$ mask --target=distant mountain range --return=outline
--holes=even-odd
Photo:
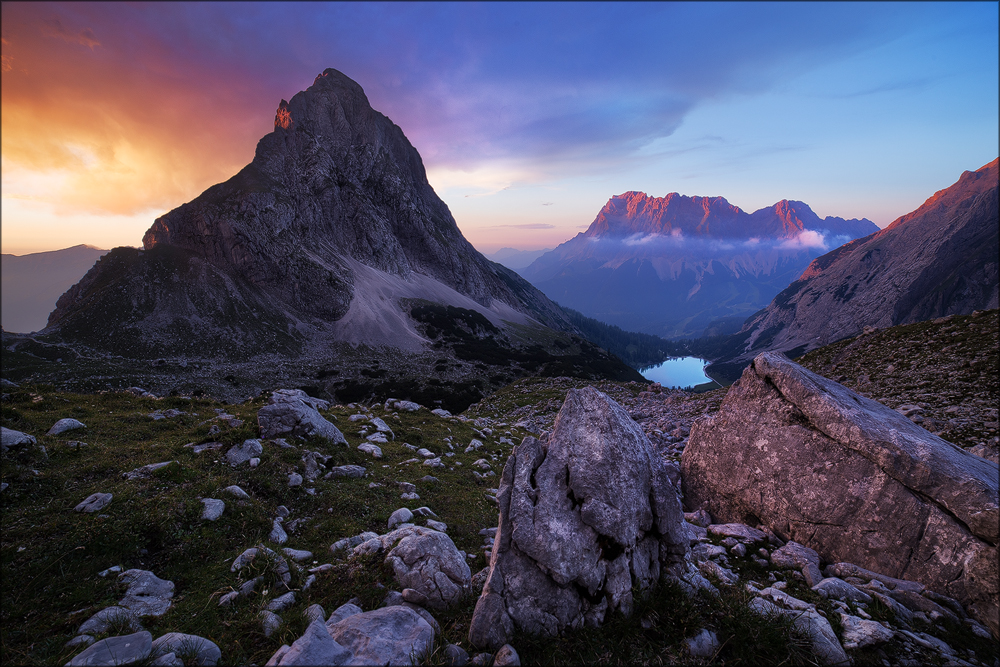
[[[85,275],[98,259],[109,251],[86,245],[79,245],[59,250],[21,255],[3,254],[0,259],[2,292],[2,327],[7,332],[31,332],[40,330],[45,327],[49,313],[54,309],[58,298]]]
[[[505,247],[491,254],[484,255],[490,260],[496,262],[516,271],[525,268],[538,258],[552,250],[549,248],[538,250],[528,251]]]
[[[545,254],[519,272],[555,302],[624,329],[672,338],[690,337],[719,332],[720,323],[736,328],[801,274],[812,259],[841,244],[878,231],[878,227],[868,219],[819,218],[806,203],[784,200],[749,214],[720,197],[689,197],[674,193],[655,198],[634,190],[610,199],[587,230]]]
[[[733,341],[734,349],[711,367],[732,377],[752,358],[764,350],[779,350],[794,357],[821,346],[863,333],[866,328],[878,329],[951,315],[998,308],[1000,301],[1000,214],[998,210],[998,159],[974,172],[964,172],[955,184],[934,194],[914,211],[903,216],[876,234],[850,242],[814,260],[805,272],[748,321]]]

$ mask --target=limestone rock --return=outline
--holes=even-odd
[[[0,450],[5,452],[9,449],[13,449],[36,444],[36,437],[14,430],[4,427],[0,427]]]
[[[359,478],[363,478],[366,472],[364,467],[357,465],[345,465],[331,468],[325,477],[336,477]]]
[[[158,638],[152,642],[152,649],[153,653],[171,652],[181,656],[191,656],[191,664],[209,667],[216,665],[222,657],[221,650],[214,642],[199,636],[174,632],[170,632]]]
[[[242,463],[249,461],[253,458],[259,456],[263,451],[262,443],[257,439],[247,439],[240,445],[233,446],[226,454],[226,459],[229,464],[234,467]]]
[[[515,649],[509,644],[505,644],[494,654],[493,667],[519,667],[521,663],[518,655]]]
[[[96,512],[104,508],[111,502],[113,495],[109,493],[100,493],[99,492],[90,495],[74,508],[77,512],[91,513]]]
[[[65,644],[65,648],[73,648],[79,646],[87,647],[93,644],[95,640],[93,636],[85,634],[75,636]]]
[[[406,601],[434,609],[443,610],[454,606],[469,592],[471,573],[464,556],[445,533],[417,526],[408,526],[396,531],[398,541],[385,558],[385,563],[392,567],[396,580],[403,588],[402,595]]]
[[[68,664],[72,667],[92,667],[110,665],[128,665],[142,662],[149,657],[152,649],[152,635],[146,631],[141,631],[133,634],[108,638],[95,643],[73,658]]]
[[[319,620],[325,624],[326,618],[325,612],[322,606],[318,604],[311,604],[303,613],[303,615],[310,624],[314,621]]]
[[[118,575],[119,582],[128,585],[126,593],[118,605],[129,609],[139,616],[162,616],[170,608],[174,590],[173,582],[161,579],[148,570],[130,569]]]
[[[86,426],[81,422],[75,419],[69,418],[64,418],[59,420],[51,427],[47,433],[47,435],[56,436],[68,431],[86,428]]]
[[[835,577],[829,577],[823,579],[811,588],[824,597],[828,597],[838,599],[843,601],[869,603],[872,601],[871,596],[839,578]]]
[[[348,602],[334,610],[325,622],[328,628],[351,616],[363,613],[363,610],[358,606],[352,603]]]
[[[282,551],[288,558],[297,562],[302,562],[311,558],[312,558],[312,552],[305,550],[299,550],[288,548],[283,548]]]
[[[223,490],[233,495],[237,497],[237,498],[250,500],[250,496],[240,487],[236,485],[231,485]]]
[[[291,389],[280,389],[273,392],[270,403],[259,410],[257,417],[262,438],[273,438],[281,436],[321,437],[336,444],[347,444],[343,435],[337,427],[320,415],[319,410],[329,409],[329,402],[310,397],[301,390]]]
[[[893,638],[894,632],[875,621],[861,618],[840,612],[843,642],[843,649],[855,649],[886,642]]]
[[[686,639],[684,643],[689,652],[692,657],[701,658],[710,660],[720,648],[720,643],[715,632],[704,628],[699,634],[694,637]]]
[[[81,625],[77,631],[77,635],[88,634],[101,634],[107,632],[113,623],[120,623],[125,624],[135,633],[142,629],[138,616],[130,609],[120,606],[112,606],[99,611]]]
[[[279,545],[284,544],[288,538],[287,534],[281,524],[282,522],[281,517],[277,517],[273,520],[272,529],[269,535],[269,539],[273,542]]]
[[[405,665],[419,663],[431,652],[434,639],[434,630],[416,611],[404,606],[392,606],[352,615],[331,626],[326,626],[334,640],[352,654],[352,664],[391,665]]]
[[[468,664],[469,660],[468,652],[461,647],[450,643],[445,646],[444,651],[445,664],[451,667],[463,667]]]
[[[758,542],[763,542],[767,540],[767,536],[764,532],[741,523],[731,523],[729,524],[711,524],[707,526],[707,533],[718,536],[725,537],[731,537],[745,544],[750,544]]]
[[[278,650],[267,664],[275,666],[295,666],[310,667],[316,665],[324,665],[337,666],[353,662],[351,652],[333,639],[322,621],[318,620],[311,622],[304,634],[289,647],[284,646]]]
[[[901,414],[798,366],[780,354],[766,353],[759,356],[730,389],[718,413],[695,422],[682,461],[686,502],[725,520],[763,523],[783,539],[799,541],[830,561],[843,561],[874,569],[890,577],[918,581],[933,590],[959,600],[996,635],[1000,632],[997,548],[1000,513],[998,506],[998,467],[927,432]]]
[[[815,586],[821,582],[823,578],[819,568],[820,560],[817,552],[794,541],[789,541],[787,544],[774,551],[771,555],[771,563],[779,568],[794,569],[801,571],[810,587]]]
[[[262,610],[259,615],[260,620],[261,618],[262,627],[265,637],[269,637],[276,630],[280,627],[282,621],[281,617],[269,610]]]
[[[291,591],[274,599],[267,604],[267,609],[274,612],[279,612],[286,609],[295,603],[295,593]]]
[[[393,512],[387,522],[387,526],[390,531],[397,527],[400,524],[409,522],[413,520],[413,512],[407,508],[400,508]]]
[[[496,649],[506,643],[515,627],[533,634],[557,635],[565,629],[599,625],[609,611],[631,612],[633,584],[643,590],[658,580],[664,568],[680,572],[689,545],[679,498],[661,460],[640,428],[619,405],[595,388],[570,389],[546,444],[529,436],[515,449],[504,468],[497,497],[501,519],[490,562],[491,572],[474,612],[469,637],[474,646]]]
[[[424,524],[429,528],[433,530],[438,531],[445,533],[447,532],[447,526],[445,523],[431,519],[427,519]]]
[[[221,500],[205,498],[201,502],[205,505],[201,518],[204,520],[215,521],[222,515],[225,509],[225,503]]]
[[[843,649],[828,621],[812,609],[798,610],[786,610],[762,598],[756,598],[749,604],[750,608],[765,616],[784,615],[792,618],[794,627],[811,639],[811,648],[822,664],[844,667],[850,666],[850,661]]]
[[[376,445],[369,442],[365,442],[358,446],[358,450],[368,454],[374,458],[378,459],[382,458],[382,452],[381,448]]]

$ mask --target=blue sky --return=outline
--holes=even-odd
[[[326,67],[335,67],[362,84],[373,106],[397,122],[422,155],[431,183],[450,208],[464,233],[479,249],[552,247],[587,227],[607,199],[626,190],[722,197],[750,212],[784,198],[805,201],[821,216],[868,217],[881,227],[998,155],[998,3],[171,3],[3,3],[3,251],[17,254],[73,245],[137,245],[154,218],[231,175],[251,159],[257,140],[271,129],[276,104],[303,89]]]

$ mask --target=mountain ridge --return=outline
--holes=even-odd
[[[876,234],[852,241],[814,260],[803,274],[742,326],[738,350],[717,361],[720,365],[740,365],[764,350],[779,350],[795,355],[870,330],[998,308],[998,254],[1000,250],[998,226],[998,159],[973,172],[965,171],[952,186],[938,191],[915,210],[904,215]]]
[[[672,192],[664,197],[651,197],[635,190],[610,198],[587,229],[543,256],[519,272],[554,301],[604,322],[631,330],[673,339],[701,336],[713,320],[751,315],[796,278],[813,258],[833,245],[878,231],[877,225],[866,219],[819,218],[806,204],[787,199],[749,214],[720,197],[691,197]]]
[[[7,331],[28,332],[42,330],[46,325],[47,318],[61,295],[81,278],[98,259],[109,251],[85,243],[66,248],[20,255],[2,254],[2,312],[3,328]]]

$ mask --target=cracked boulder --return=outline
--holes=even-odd
[[[475,646],[495,650],[507,642],[516,628],[532,634],[554,636],[566,629],[600,626],[609,612],[631,613],[633,587],[646,590],[666,572],[684,574],[688,540],[679,498],[665,467],[641,429],[620,405],[593,387],[569,390],[547,443],[529,436],[515,449],[504,468],[499,489],[500,524],[495,539],[489,574],[470,626],[469,641]]]
[[[998,466],[929,433],[899,413],[805,369],[776,352],[759,355],[728,392],[718,413],[695,423],[681,461],[686,502],[723,521],[763,524],[784,540],[792,540],[815,550],[824,561],[853,563],[891,577],[919,582],[936,592],[957,599],[997,637],[1000,630],[998,602]]]
[[[259,411],[257,416],[262,438],[269,439],[288,435],[305,437],[318,436],[337,444],[347,444],[345,438],[338,428],[320,414],[319,410],[329,408],[329,402],[308,396],[304,391],[293,389],[280,389],[273,392],[269,405],[265,406]]]

